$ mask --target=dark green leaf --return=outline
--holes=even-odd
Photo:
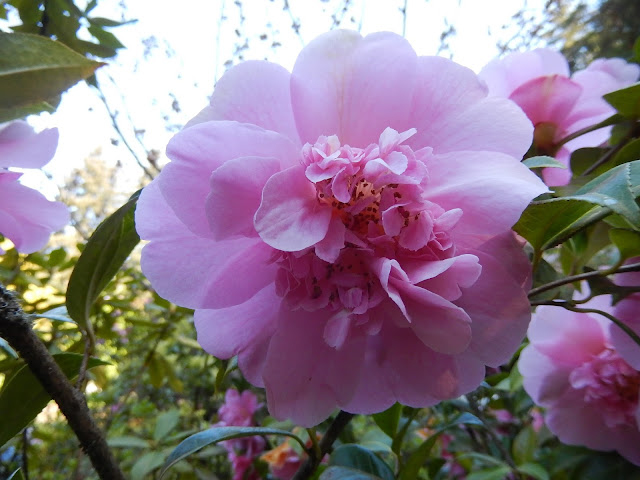
[[[518,466],[518,471],[533,478],[537,480],[549,480],[549,474],[542,465],[535,463],[527,463]]]
[[[79,81],[89,76],[103,64],[89,60],[73,51],[60,43],[41,36],[19,33],[0,33],[0,90],[3,94],[0,98],[0,108],[9,109],[28,106],[45,101],[61,93]]]
[[[633,118],[640,117],[640,82],[629,87],[609,93],[604,95],[604,99],[618,111],[622,115],[626,117]]]
[[[107,441],[108,445],[113,448],[149,448],[150,446],[149,442],[145,440],[138,437],[132,436],[121,436],[117,437],[108,438]]]
[[[96,25],[91,25],[93,26],[88,27],[89,32],[99,41],[101,45],[104,45],[115,49],[124,48],[124,45],[118,40],[116,36],[109,32],[105,30],[101,27]]]
[[[382,431],[391,438],[394,438],[397,431],[402,411],[402,405],[395,403],[392,407],[382,412],[372,415],[375,422]]]
[[[522,163],[526,165],[530,169],[547,167],[567,169],[566,165],[563,164],[552,157],[548,156],[536,156],[525,159]]]
[[[380,477],[362,472],[362,471],[340,466],[330,466],[320,475],[319,480],[380,480]]]
[[[45,112],[53,113],[56,109],[51,103],[44,101],[21,107],[11,108],[0,108],[0,123],[7,122],[11,120],[23,118],[30,115],[33,115]]]
[[[640,232],[624,229],[611,229],[609,232],[609,237],[618,250],[620,255],[620,262],[633,257],[640,256]]]
[[[7,479],[8,480],[24,480],[24,476],[22,474],[21,469],[18,469],[12,473]]]
[[[164,455],[159,452],[152,451],[144,454],[137,460],[131,470],[131,480],[143,480],[146,475],[161,466],[164,460]]]
[[[166,460],[162,469],[160,478],[162,478],[170,467],[176,463],[206,446],[214,444],[226,440],[258,435],[277,435],[290,437],[297,441],[303,449],[306,448],[304,442],[297,436],[289,431],[276,429],[257,427],[216,427],[194,434],[183,441],[176,447]]]
[[[3,412],[3,419],[0,423],[0,447],[24,428],[38,415],[52,398],[47,393],[28,367],[24,365],[4,386],[0,394],[0,412]],[[78,374],[84,355],[71,353],[61,353],[53,356],[55,361],[68,378],[74,378]],[[98,359],[90,358],[88,364],[88,368],[108,364]]]
[[[87,243],[71,275],[67,289],[66,304],[70,316],[80,325],[90,331],[91,325],[89,320],[91,307],[101,292],[115,275],[133,249],[139,242],[139,237],[135,229],[134,220],[134,212],[139,192],[135,193],[127,203],[99,225]]]
[[[329,466],[339,466],[351,468],[360,471],[376,476],[385,480],[394,480],[394,474],[390,467],[375,454],[359,445],[353,444],[345,444],[336,448],[330,457]]]
[[[167,436],[177,425],[179,421],[180,415],[178,410],[173,409],[160,414],[157,418],[153,436],[154,441],[158,442]]]
[[[119,26],[134,23],[138,21],[136,20],[120,21],[116,21],[111,19],[100,17],[91,17],[87,19],[94,25],[105,27],[115,27]]]
[[[466,476],[466,480],[504,480],[511,471],[511,468],[507,466],[497,466],[491,468],[475,471]]]
[[[640,137],[632,140],[623,147],[618,152],[613,158],[611,164],[614,166],[640,159]]]
[[[608,152],[608,148],[592,147],[587,148],[581,148],[573,152],[570,159],[571,170],[574,176],[582,175],[584,171],[591,167],[594,164]],[[608,169],[608,166],[601,169],[603,171],[597,171],[598,174],[603,173]]]
[[[520,431],[516,436],[512,444],[512,453],[515,463],[519,465],[531,462],[534,458],[534,454],[537,448],[538,442],[537,435],[531,426],[527,426]]]

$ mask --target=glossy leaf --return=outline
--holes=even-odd
[[[0,108],[7,109],[22,107],[45,101],[61,93],[79,81],[91,75],[102,63],[92,61],[77,53],[60,43],[41,36],[22,33],[0,33],[0,90],[3,94],[0,98]]]
[[[382,412],[372,415],[374,421],[383,432],[391,438],[394,438],[398,428],[402,412],[402,405],[395,403],[392,407]]]
[[[258,435],[277,435],[290,437],[297,441],[303,449],[306,448],[304,442],[297,436],[289,431],[276,429],[257,427],[215,427],[195,434],[187,438],[176,447],[166,460],[162,469],[160,478],[162,478],[170,467],[179,461],[207,446],[221,442],[221,441]]]
[[[320,475],[319,480],[380,480],[380,477],[347,467],[339,466],[330,466]]]
[[[69,314],[76,322],[87,330],[91,330],[90,318],[90,309],[100,293],[115,275],[140,239],[135,229],[134,218],[134,212],[139,192],[135,193],[127,203],[99,225],[87,243],[71,275],[67,289],[66,304]]]
[[[536,156],[525,159],[522,163],[526,165],[529,169],[540,168],[547,168],[549,167],[554,168],[558,168],[567,169],[566,165],[563,164],[552,157],[548,156]]]
[[[629,87],[609,93],[604,95],[604,99],[618,111],[623,116],[631,118],[636,118],[640,117],[640,83],[637,83]]]
[[[337,447],[331,455],[329,461],[329,466],[339,466],[351,468],[360,471],[376,476],[385,480],[394,480],[394,474],[390,467],[374,453],[359,445],[353,444],[346,444]]]
[[[24,428],[41,412],[51,399],[49,395],[31,371],[25,364],[3,387],[0,393],[0,412],[3,412],[3,419],[0,423],[0,447]],[[72,353],[61,353],[53,356],[56,362],[67,377],[71,379],[77,376],[82,363],[83,355]],[[96,367],[107,363],[95,358],[89,358],[88,368]]]
[[[30,314],[29,317],[32,318],[42,318],[51,320],[59,322],[67,323],[76,324],[69,316],[66,307],[61,306],[39,314]]]
[[[8,480],[24,480],[24,477],[21,471],[21,469],[18,469],[12,473],[7,479]]]

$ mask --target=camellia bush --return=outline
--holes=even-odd
[[[54,97],[102,65],[46,37],[23,33],[0,33],[0,129],[0,233],[16,248],[4,251],[0,307],[1,373],[0,476],[28,479],[27,452],[58,448],[57,473],[36,462],[42,478],[321,479],[640,479],[640,82],[640,41],[633,59],[598,59],[573,74],[561,53],[547,48],[508,54],[489,63],[479,74],[446,58],[418,56],[404,37],[384,32],[363,36],[354,31],[334,30],[303,47],[291,72],[268,61],[246,61],[228,70],[216,85],[209,103],[167,144],[168,163],[156,177],[97,227],[76,258],[68,258],[64,249],[40,253],[50,234],[69,222],[66,207],[21,184],[15,168],[40,168],[55,154],[57,131],[36,132],[19,117],[46,109]],[[69,285],[34,303],[27,302],[30,280],[53,285],[66,271]],[[55,418],[28,426],[53,398],[76,439]],[[95,471],[85,469],[74,442],[79,442]],[[38,318],[48,323],[46,332],[32,326]]]

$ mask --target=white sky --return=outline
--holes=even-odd
[[[284,0],[184,0],[177,2],[142,0],[126,0],[126,10],[122,9],[117,0],[101,0],[93,15],[113,18],[138,19],[136,23],[115,28],[111,30],[126,46],[116,58],[99,71],[99,78],[113,111],[117,111],[121,127],[140,156],[144,157],[144,150],[133,134],[134,127],[145,131],[140,137],[147,149],[155,148],[162,152],[173,133],[206,104],[215,82],[225,71],[225,62],[234,58],[234,48],[247,39],[249,48],[243,51],[244,59],[267,59],[291,68],[302,46],[331,27],[333,14],[342,19],[341,27],[359,29],[364,34],[384,30],[404,33],[419,55],[433,55],[437,53],[441,33],[451,24],[457,32],[449,41],[452,59],[477,71],[498,53],[496,43],[512,36],[511,18],[524,4],[533,12],[539,12],[545,0],[407,0],[407,20],[404,26],[401,10],[405,0],[351,0],[347,12],[342,11],[343,0],[289,0],[290,10],[283,9]],[[141,174],[130,153],[121,145],[114,146],[110,139],[117,138],[103,104],[89,87],[81,83],[66,93],[56,114],[31,118],[31,123],[38,128],[57,126],[60,130],[60,142],[56,156],[45,169],[60,183],[72,167],[79,167],[92,151],[101,147],[103,158],[132,166],[131,177]],[[296,35],[291,27],[294,18],[300,22],[300,35]],[[181,107],[179,113],[170,108],[175,98]],[[148,49],[149,39],[153,35],[156,47]],[[270,48],[275,40],[281,46]]]

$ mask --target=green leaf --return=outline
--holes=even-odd
[[[612,158],[611,164],[615,166],[625,163],[640,159],[640,138],[635,138],[621,148],[616,155]]]
[[[466,412],[456,417],[450,422],[438,427],[432,435],[426,440],[413,452],[400,472],[398,478],[400,480],[412,480],[418,477],[418,473],[428,457],[439,436],[446,430],[457,426],[461,424],[484,426],[483,422],[478,418],[470,413]]]
[[[615,212],[627,219],[635,228],[640,228],[640,209],[634,200],[640,193],[640,160],[620,165],[602,174],[579,189],[574,195],[535,202],[528,207],[514,227],[514,230],[527,239],[538,252],[563,242],[579,231],[591,224]]]
[[[33,115],[45,112],[53,113],[57,108],[50,103],[51,102],[43,101],[20,107],[12,108],[0,108],[0,123],[8,122],[9,121],[26,117],[30,115]]]
[[[346,467],[374,475],[385,480],[394,480],[394,474],[390,467],[375,454],[359,445],[353,444],[345,444],[336,448],[329,458],[329,466],[339,466]]]
[[[135,23],[138,21],[136,19],[125,21],[116,21],[111,19],[100,17],[90,17],[88,19],[90,23],[96,25],[104,27],[115,27],[133,23]]]
[[[112,437],[107,439],[107,443],[110,447],[115,448],[150,448],[149,442],[145,440],[138,437],[132,436],[120,436],[118,437]]]
[[[330,466],[320,475],[319,480],[380,480],[380,477],[362,472],[351,468],[339,466]]]
[[[41,36],[21,33],[0,33],[0,90],[3,94],[0,98],[0,108],[7,109],[27,106],[50,99],[64,91],[79,81],[91,75],[99,67],[104,64],[89,60],[60,43]]]
[[[140,191],[138,191],[121,207],[113,214],[99,225],[88,241],[71,275],[67,289],[66,304],[70,317],[90,332],[91,326],[89,319],[91,307],[101,292],[115,275],[140,239],[135,229],[134,218],[135,207]]]
[[[571,170],[574,176],[579,176],[583,174],[583,172],[589,168],[607,153],[608,148],[592,147],[588,147],[586,148],[581,148],[573,152],[570,159]],[[604,173],[609,167],[603,165],[596,170],[597,174]]]
[[[552,157],[548,156],[536,156],[525,159],[522,163],[526,165],[529,169],[540,168],[549,168],[547,167],[555,168],[559,168],[566,169],[567,166],[556,160]]]
[[[76,324],[68,315],[67,310],[65,306],[61,306],[39,314],[31,314],[27,316],[30,318],[43,318],[55,321],[67,323]]]
[[[8,480],[24,480],[24,476],[23,476],[20,468],[19,468],[10,475],[7,479]]]
[[[382,412],[372,415],[374,421],[383,432],[391,438],[394,438],[398,428],[402,412],[402,405],[395,403],[392,407]]]
[[[508,466],[497,466],[491,468],[475,471],[466,476],[466,480],[504,480],[511,471],[511,468]]]
[[[624,229],[611,229],[609,232],[609,237],[618,250],[620,255],[619,261],[623,261],[629,258],[640,256],[640,232]]]
[[[609,93],[602,97],[622,115],[626,117],[633,118],[640,117],[640,82],[629,87]]]
[[[28,367],[24,365],[4,386],[0,393],[0,412],[3,412],[3,419],[0,423],[0,447],[24,428],[41,412],[51,399],[49,395]],[[77,376],[83,359],[83,355],[72,353],[61,353],[52,356],[67,377],[71,379]],[[102,365],[107,365],[108,363],[95,358],[90,358],[88,362],[88,368],[93,368]]]
[[[538,444],[537,434],[530,425],[522,429],[516,436],[512,444],[512,455],[517,465],[528,463],[534,458],[534,454],[537,448]]]
[[[195,434],[187,438],[176,447],[166,460],[161,472],[160,479],[164,476],[169,468],[176,463],[206,446],[214,444],[226,440],[258,435],[277,435],[290,437],[297,441],[304,450],[306,447],[303,441],[297,436],[289,431],[276,429],[257,427],[215,427]]]
[[[15,351],[9,344],[6,340],[0,337],[0,349],[4,350],[7,354],[17,360],[18,356],[18,355]]]
[[[164,455],[159,452],[152,451],[144,454],[137,460],[131,470],[130,476],[131,480],[142,480],[147,474],[160,467],[163,463],[164,459]]]
[[[172,431],[177,425],[179,421],[180,415],[179,410],[174,409],[161,413],[157,418],[153,436],[153,440],[157,442],[166,437],[168,433]]]
[[[518,466],[518,471],[527,475],[537,480],[549,480],[550,477],[548,473],[542,465],[535,463],[527,463]]]

